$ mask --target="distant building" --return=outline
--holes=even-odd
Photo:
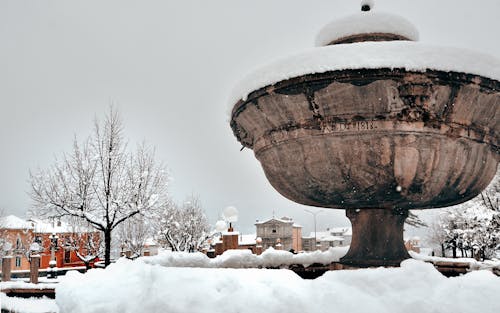
[[[416,236],[406,239],[405,240],[405,246],[408,251],[413,251],[417,253],[421,253],[421,242],[420,237]]]
[[[284,217],[280,219],[273,218],[263,221],[259,221],[255,223],[257,235],[256,236],[262,238],[262,245],[264,250],[270,247],[277,248],[289,251],[293,249],[295,251],[302,251],[302,226],[295,224],[292,218]]]
[[[305,251],[310,251],[319,250],[326,251],[329,247],[346,246],[350,245],[352,238],[352,228],[348,227],[336,227],[334,228],[329,228],[325,231],[315,233],[311,232],[308,236],[302,237],[303,249]],[[317,241],[315,244],[315,237]]]
[[[12,270],[29,270],[29,251],[33,243],[37,243],[41,250],[37,254],[41,255],[40,266],[41,269],[48,268],[51,260],[51,236],[54,235],[58,237],[57,244],[57,248],[55,252],[56,267],[73,267],[85,265],[76,254],[84,255],[88,252],[84,245],[79,243],[92,241],[95,245],[99,245],[100,239],[100,233],[92,229],[76,228],[60,221],[55,220],[48,222],[36,219],[25,220],[13,215],[9,215],[0,219],[0,232],[3,239],[11,244],[12,248],[10,252],[13,258],[12,263]]]

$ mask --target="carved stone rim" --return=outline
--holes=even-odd
[[[299,126],[292,130],[283,131],[279,130],[272,130],[254,142],[252,148],[257,155],[277,145],[285,144],[289,142],[303,139],[308,137],[331,136],[358,136],[361,131],[367,134],[377,134],[389,136],[400,135],[407,135],[411,134],[423,136],[430,135],[444,137],[460,138],[480,143],[484,143],[489,145],[493,150],[500,154],[500,148],[495,141],[495,139],[489,135],[484,133],[481,129],[473,128],[454,123],[441,123],[441,128],[436,128],[425,126],[423,122],[401,122],[394,120],[366,120],[362,121],[355,121],[358,129],[340,129],[335,130],[328,126],[320,129],[314,129],[310,128],[307,134],[293,134],[296,132],[301,132],[304,128]],[[377,123],[376,128],[372,130],[364,129],[359,129],[361,123],[370,123],[372,122]],[[408,124],[418,124],[421,126],[418,130],[412,129],[408,129]],[[337,125],[345,125],[353,122],[341,122]]]
[[[399,40],[408,41],[412,41],[410,38],[400,35],[389,33],[384,33],[379,32],[375,33],[368,33],[358,34],[347,36],[334,40],[327,44],[328,45],[345,44],[361,42],[372,41],[395,41]]]
[[[239,100],[232,109],[230,125],[234,134],[240,143],[247,148],[252,146],[243,142],[240,135],[240,131],[236,122],[236,118],[250,105],[255,105],[257,99],[264,96],[278,93],[282,90],[290,89],[305,90],[305,83],[316,84],[319,86],[326,86],[334,82],[347,83],[354,83],[358,80],[370,80],[374,81],[391,79],[403,81],[407,75],[422,75],[431,79],[433,83],[440,85],[457,86],[473,84],[479,86],[483,92],[489,93],[500,92],[500,81],[495,80],[478,75],[456,72],[447,72],[435,70],[428,70],[424,72],[410,71],[400,68],[394,69],[384,68],[378,69],[369,69],[351,70],[331,71],[322,73],[310,74],[285,80],[272,85],[267,86],[251,92],[245,101]]]

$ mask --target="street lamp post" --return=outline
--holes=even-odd
[[[316,216],[317,214],[322,212],[322,210],[317,211],[315,212],[305,209],[305,211],[313,215],[314,219],[314,250],[317,250],[317,237],[316,220]]]
[[[49,236],[51,247],[50,245],[51,251],[51,261],[50,259],[49,265],[48,278],[57,278],[57,274],[55,270],[55,267],[57,263],[55,259],[55,252],[57,248],[58,242],[59,237],[54,233],[53,233]]]

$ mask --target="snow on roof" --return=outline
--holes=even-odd
[[[277,222],[291,224],[293,224],[293,220],[290,218],[286,218],[286,217],[279,219],[281,218],[274,218],[274,217],[262,221],[258,221],[254,224],[256,225],[265,224],[265,223],[274,222],[272,221]]]
[[[342,233],[343,236],[347,236],[351,235],[352,237],[352,228],[350,227],[333,227],[328,229],[330,233]]]
[[[419,35],[418,31],[414,25],[403,17],[388,13],[371,11],[365,12],[361,12],[333,21],[322,28],[316,38],[315,43],[316,46],[324,46],[336,40],[354,35],[361,34],[384,33],[399,35],[410,40],[416,41],[419,39]]]
[[[35,231],[37,233],[71,233],[75,231],[76,230],[66,223],[61,221],[59,226],[57,222],[49,222],[34,218],[31,218],[30,221],[32,221],[34,225]]]
[[[158,245],[157,241],[154,239],[156,238],[150,237],[146,239],[144,244],[150,246],[154,246]]]
[[[230,231],[232,232],[228,231],[224,231],[226,232],[222,232],[222,235],[230,236],[233,235],[239,235],[239,232],[237,231]]]
[[[324,231],[326,232],[317,232],[316,235],[317,240],[322,241],[344,241],[345,239],[344,237],[336,236],[330,235],[332,234],[328,231]],[[313,238],[315,237],[315,233],[313,232],[311,232],[308,238]]]
[[[33,229],[33,225],[29,222],[25,220],[14,215],[7,215],[7,216],[0,218],[0,228],[9,229]]]
[[[296,228],[302,228],[303,226],[299,224],[295,223],[292,225],[292,226]]]
[[[500,60],[487,54],[476,52],[466,49],[446,47],[423,44],[419,42],[401,41],[390,41],[386,42],[364,42],[334,45],[314,48],[301,53],[280,59],[251,73],[233,88],[229,103],[232,108],[241,99],[246,100],[250,93],[264,87],[273,85],[278,82],[309,74],[352,69],[358,69],[401,68],[409,71],[424,72],[428,70],[437,70],[447,72],[469,73],[500,81]]]

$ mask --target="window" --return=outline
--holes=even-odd
[[[42,243],[42,237],[40,236],[36,236],[35,238],[35,242],[41,245]]]
[[[18,237],[17,236],[16,245],[16,249],[21,249],[22,245],[21,239]]]
[[[15,266],[17,267],[21,267],[21,257],[17,256],[16,257],[15,262]]]

